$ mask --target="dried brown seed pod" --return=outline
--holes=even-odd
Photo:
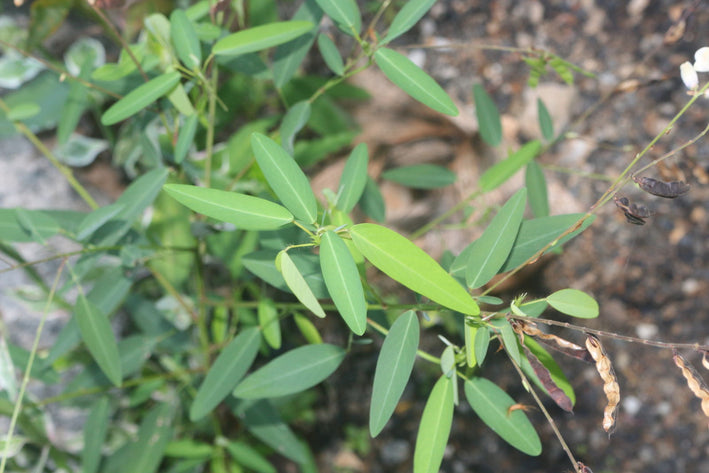
[[[588,335],[586,341],[586,348],[596,363],[596,368],[604,383],[604,390],[607,400],[607,404],[604,410],[604,415],[602,425],[605,431],[611,434],[615,427],[617,410],[620,399],[619,385],[610,360],[599,340],[594,335]]]
[[[673,352],[673,359],[675,363],[680,369],[687,382],[688,386],[694,395],[701,400],[701,407],[705,416],[709,417],[709,390],[703,380],[691,364],[675,350]]]
[[[593,362],[587,350],[576,344],[553,334],[547,334],[538,329],[535,323],[512,319],[512,328],[518,333],[523,333],[533,337],[543,344],[568,356],[588,362]]]
[[[593,473],[591,469],[583,463],[581,461],[577,461],[577,466],[578,470],[582,473]]]
[[[639,176],[633,176],[633,179],[641,189],[649,193],[660,197],[672,199],[685,194],[690,191],[690,185],[682,181],[677,181],[667,182],[661,181],[651,178]]]
[[[630,203],[629,199],[625,197],[620,197],[614,196],[614,201],[617,207],[623,211],[627,221],[630,223],[638,225],[645,225],[645,219],[655,214],[644,206],[632,203]]]

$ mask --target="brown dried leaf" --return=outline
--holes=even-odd
[[[675,363],[680,369],[687,382],[689,388],[695,396],[701,400],[701,407],[705,416],[709,417],[709,390],[704,381],[691,364],[675,350],[673,352],[673,359]]]
[[[523,345],[526,357],[538,378],[552,399],[559,407],[568,412],[573,412],[573,404],[571,400],[564,392],[561,388],[559,388],[553,380],[549,371],[527,347]]]
[[[637,176],[633,176],[633,179],[641,189],[649,193],[660,197],[673,199],[679,196],[686,194],[690,190],[691,186],[683,181],[678,181],[666,182],[647,177]]]
[[[604,383],[604,393],[606,394],[607,404],[604,410],[604,415],[602,425],[605,431],[611,434],[615,427],[617,410],[620,399],[619,385],[610,360],[605,351],[598,338],[592,335],[588,335],[586,341],[586,347],[596,363],[596,368]]]

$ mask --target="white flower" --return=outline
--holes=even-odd
[[[694,70],[697,72],[709,72],[709,47],[702,47],[695,52],[695,57]]]
[[[692,65],[688,60],[680,65],[681,78],[686,87],[691,90],[696,90],[698,86],[698,77],[696,69]]]

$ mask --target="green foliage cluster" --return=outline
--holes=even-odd
[[[373,380],[368,431],[375,438],[390,421],[417,360],[441,366],[421,415],[413,462],[415,473],[437,472],[440,467],[459,398],[459,381],[472,410],[501,438],[528,455],[540,455],[542,443],[525,413],[482,369],[490,345],[501,345],[520,375],[544,392],[559,391],[572,406],[574,391],[548,351],[515,328],[514,318],[540,317],[548,307],[573,317],[598,317],[598,303],[581,291],[567,288],[537,300],[504,301],[488,295],[490,281],[499,274],[510,274],[579,234],[593,222],[593,214],[550,215],[544,173],[536,159],[557,136],[545,104],[538,102],[541,138],[522,145],[485,171],[469,200],[495,189],[524,169],[527,184],[496,210],[481,236],[458,254],[436,261],[408,238],[383,225],[386,209],[376,181],[367,174],[368,150],[364,143],[352,148],[338,186],[325,192],[326,203],[315,198],[305,169],[348,146],[358,131],[340,101],[365,99],[367,94],[344,81],[364,68],[375,66],[412,98],[441,113],[455,116],[459,109],[433,78],[388,44],[414,26],[435,0],[406,1],[381,34],[377,22],[365,29],[355,0],[304,0],[290,20],[280,21],[268,13],[274,2],[232,2],[234,10],[214,11],[205,0],[183,9],[148,15],[137,43],[123,44],[117,62],[105,63],[101,44],[79,39],[67,55],[64,66],[48,61],[36,77],[17,78],[23,86],[3,99],[3,135],[20,131],[27,136],[58,125],[58,149],[44,152],[94,210],[88,211],[0,209],[0,251],[35,276],[50,306],[66,307],[73,315],[46,354],[2,344],[3,384],[14,387],[14,371],[27,368],[29,378],[54,384],[68,366],[85,367],[53,400],[35,401],[23,396],[26,383],[0,393],[0,409],[21,431],[7,437],[2,465],[20,465],[22,444],[49,448],[44,460],[57,470],[152,472],[156,471],[275,472],[274,455],[284,456],[308,472],[316,469],[311,451],[288,423],[296,416],[286,406],[310,402],[306,391],[327,379],[361,341],[383,337]],[[69,166],[86,165],[106,148],[134,180],[114,204],[98,207],[72,175]],[[52,444],[40,413],[49,402],[89,407],[82,452],[74,455]],[[69,277],[47,285],[11,245],[24,242],[47,244],[57,235],[82,245],[74,255],[57,255]],[[389,170],[381,177],[419,190],[451,185],[457,176],[441,166],[418,165]],[[459,328],[437,355],[419,350],[420,317],[435,313]],[[492,146],[501,146],[500,113],[483,87],[476,84],[472,91],[482,138]],[[367,267],[372,266],[427,301],[412,305],[394,304],[369,282]],[[347,344],[323,343],[317,318],[340,316]],[[325,15],[357,46],[344,58],[331,38],[317,27]],[[535,78],[548,63],[566,79],[574,68],[559,58],[542,55],[530,61]],[[88,138],[75,132],[81,116],[89,110],[97,116],[104,138]],[[301,75],[298,70],[307,55],[320,53],[331,77]],[[118,314],[128,318],[125,330],[116,335],[110,320]],[[137,434],[127,436],[123,424],[137,424]],[[16,38],[2,44],[9,51],[22,42]],[[352,221],[355,207],[369,222]],[[72,80],[58,80],[65,66]],[[92,13],[105,22],[97,6]]]

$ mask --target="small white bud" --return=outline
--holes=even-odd
[[[695,69],[688,60],[680,65],[680,70],[681,78],[684,84],[687,88],[691,90],[695,90],[698,86],[698,77],[697,73]]]
[[[695,60],[694,67],[695,71],[700,72],[709,72],[709,47],[702,47],[695,52]]]

